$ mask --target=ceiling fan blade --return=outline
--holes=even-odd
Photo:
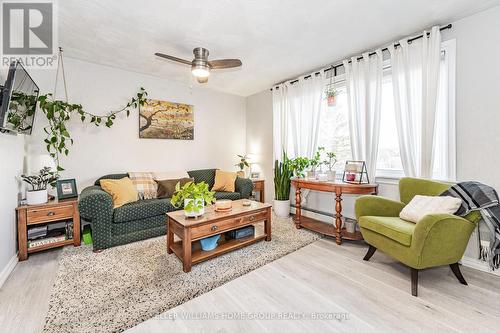
[[[237,59],[221,59],[217,60],[213,60],[209,61],[209,65],[214,69],[232,68],[241,66],[242,64],[241,60]]]
[[[156,56],[164,58],[170,60],[178,62],[189,65],[193,64],[192,63],[191,61],[186,60],[172,56],[160,53],[155,53]]]

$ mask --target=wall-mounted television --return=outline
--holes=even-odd
[[[0,132],[4,133],[19,134],[31,134],[36,110],[39,88],[20,62],[12,62],[10,66],[7,79],[1,91],[0,106]]]

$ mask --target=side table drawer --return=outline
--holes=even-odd
[[[72,204],[67,206],[49,207],[30,209],[27,210],[27,224],[45,223],[46,222],[55,221],[73,217],[74,211]]]
[[[191,235],[192,239],[197,239],[220,233],[224,231],[232,230],[240,227],[246,225],[261,221],[265,219],[267,215],[267,211],[263,211],[252,214],[230,219],[212,223],[193,228],[191,231]]]
[[[254,190],[258,190],[256,191],[262,190],[264,186],[263,187],[264,183],[261,181],[257,181],[253,183],[253,186]]]

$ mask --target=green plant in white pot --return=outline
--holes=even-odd
[[[31,190],[27,190],[26,197],[28,205],[45,204],[48,200],[47,186],[50,185],[54,187],[59,177],[55,172],[52,172],[50,167],[45,167],[40,170],[38,174],[29,176],[25,175],[21,175],[22,180],[31,186]]]
[[[336,154],[333,152],[327,152],[326,154],[326,158],[323,162],[324,165],[328,168],[327,173],[327,180],[330,181],[335,181],[336,173],[337,172],[333,169],[337,161]]]
[[[285,218],[289,216],[290,208],[290,197],[291,177],[293,176],[293,172],[291,162],[287,157],[286,153],[283,153],[282,161],[275,160],[274,171],[274,175],[275,197],[273,208],[277,216]]]
[[[175,188],[175,192],[172,197],[171,202],[174,207],[180,208],[183,204],[185,216],[190,217],[197,217],[203,215],[205,204],[209,205],[215,202],[214,192],[210,191],[207,183],[203,182],[198,183],[190,182],[187,183],[181,187],[179,181]]]

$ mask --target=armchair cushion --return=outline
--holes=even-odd
[[[369,216],[361,216],[358,221],[361,228],[367,229],[382,235],[395,241],[403,245],[407,246],[411,246],[412,236],[415,229],[415,224],[411,222],[405,221],[398,217],[391,217]]]
[[[458,210],[463,200],[449,196],[429,196],[415,195],[409,203],[402,210],[399,215],[404,220],[417,223],[425,216],[429,214],[453,214]]]

